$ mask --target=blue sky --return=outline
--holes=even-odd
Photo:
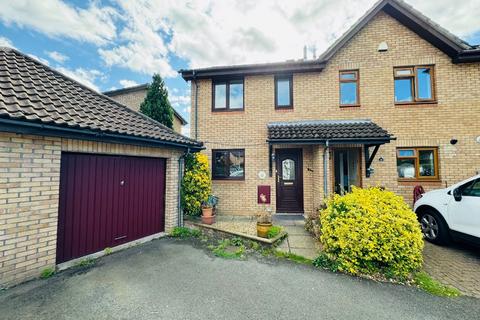
[[[324,50],[376,2],[375,0],[303,0],[291,1],[269,0],[99,0],[86,1],[74,0],[67,1],[57,0],[5,0],[0,2],[0,45],[10,45],[41,60],[56,69],[99,91],[104,91],[149,82],[153,73],[160,73],[168,86],[172,106],[189,120],[189,87],[178,75],[176,71],[183,68],[211,66],[215,65],[278,61],[301,57],[303,46],[315,47],[318,55]],[[480,10],[480,0],[464,0],[461,6],[451,0],[407,0],[416,8],[450,31],[472,44],[480,44],[480,21],[477,14]]]

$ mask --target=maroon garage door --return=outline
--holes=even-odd
[[[165,185],[165,176],[166,166],[165,159],[67,153],[63,153],[61,165],[58,236],[57,243],[57,263],[63,262],[102,250],[107,247],[112,247],[153,234],[164,231]]]

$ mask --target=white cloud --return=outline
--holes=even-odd
[[[138,85],[138,83],[132,80],[124,79],[120,80],[119,79],[119,83],[123,88],[130,87]]]
[[[6,47],[15,48],[15,47],[10,39],[6,38],[7,37],[0,36],[0,47]]]
[[[99,88],[96,86],[95,82],[96,80],[104,78],[105,75],[99,70],[91,69],[77,68],[73,70],[63,67],[58,67],[55,69],[88,87],[98,92],[100,92]]]
[[[84,9],[56,0],[21,0],[15,1],[0,1],[0,19],[6,23],[32,29],[52,37],[71,38],[96,44],[99,55],[105,65],[125,68],[143,74],[159,73],[165,78],[178,76],[172,65],[172,57],[182,58],[193,68],[218,65],[277,61],[302,58],[303,45],[316,46],[318,56],[378,0],[303,0],[289,1],[267,0],[136,0],[113,0],[115,8],[95,0],[90,1]],[[477,14],[480,10],[480,0],[463,0],[461,5],[450,0],[405,0],[450,31],[462,37],[468,37],[480,31],[480,21]]]
[[[304,45],[316,46],[318,55],[344,32],[374,4],[377,0],[309,0],[287,1],[266,0],[262,1],[248,0],[240,0],[228,1],[214,0],[169,1],[165,0],[139,1],[118,0],[127,24],[120,34],[123,43],[108,49],[101,49],[100,54],[108,65],[119,65],[144,73],[160,72],[164,77],[175,76],[170,66],[169,55],[176,55],[188,61],[191,67],[202,67],[215,65],[262,62],[301,58]],[[438,6],[438,1],[408,0],[417,8],[453,32],[465,36],[480,30],[480,21],[475,13],[480,11],[480,0],[468,0],[460,6],[456,5],[449,0],[438,0],[443,4]]]
[[[69,58],[69,57],[57,51],[46,51],[45,53],[52,59],[57,62],[61,64],[68,60]]]
[[[20,27],[28,27],[52,37],[59,37],[70,38],[99,44],[103,44],[115,37],[116,31],[114,20],[116,16],[116,12],[113,8],[108,6],[100,7],[96,1],[91,1],[86,9],[76,8],[59,0],[23,0],[21,1],[0,1],[0,19],[7,24],[14,24]]]
[[[189,105],[190,103],[190,96],[186,95],[182,95],[170,94],[170,92],[168,97],[170,102],[172,106],[176,108],[182,106]]]
[[[39,57],[36,55],[32,54],[28,54],[28,56],[48,66],[50,65],[49,61],[43,58]]]
[[[190,137],[191,132],[190,128],[190,124],[186,124],[188,125],[182,126],[181,130],[181,134],[185,136]]]
[[[119,0],[119,3],[126,15],[124,15],[126,25],[120,33],[118,43],[112,47],[99,49],[99,53],[105,63],[109,66],[115,65],[127,68],[134,71],[146,74],[160,73],[164,77],[175,77],[177,74],[170,65],[168,55],[168,49],[164,39],[167,26],[163,20],[163,16],[155,13],[163,10],[162,2],[154,4],[146,1],[125,1]]]

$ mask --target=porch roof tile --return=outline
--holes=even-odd
[[[268,132],[268,142],[301,142],[305,141],[312,142],[323,142],[327,140],[337,142],[341,141],[354,142],[382,141],[387,142],[394,139],[393,135],[370,120],[365,119],[359,120],[323,120],[305,121],[283,122],[273,122],[267,124]]]

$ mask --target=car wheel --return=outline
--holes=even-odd
[[[432,210],[424,210],[419,216],[419,220],[424,238],[428,241],[437,244],[442,244],[444,245],[450,242],[449,230],[444,220],[436,211]]]

